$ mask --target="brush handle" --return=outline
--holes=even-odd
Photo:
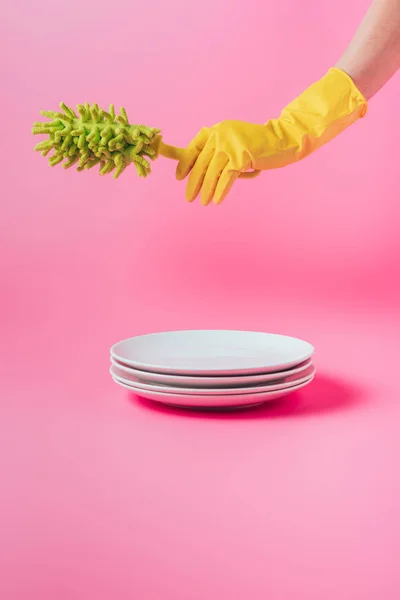
[[[179,161],[183,155],[185,151],[185,149],[173,146],[166,144],[160,139],[158,149],[158,153],[164,157],[174,160]],[[256,177],[260,175],[261,171],[254,170],[252,171],[240,173],[239,178],[246,179],[251,179]]]

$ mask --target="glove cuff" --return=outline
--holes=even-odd
[[[265,151],[253,168],[258,169],[278,168],[300,160],[304,158],[335,137],[357,120],[365,116],[368,106],[367,101],[348,74],[335,67],[329,70],[324,77],[312,85],[290,103],[282,112],[278,119],[273,119],[266,123],[267,135],[274,139],[274,153],[269,153],[266,143]]]

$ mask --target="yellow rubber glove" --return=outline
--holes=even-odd
[[[278,119],[272,119],[264,125],[254,124],[238,121],[225,121],[210,128],[204,128],[190,143],[177,166],[177,179],[182,180],[190,174],[187,186],[186,195],[188,201],[193,201],[201,191],[202,204],[207,205],[214,199],[214,204],[220,204],[224,199],[240,174],[252,169],[258,171],[283,167],[304,158],[333,138],[366,113],[367,101],[347,74],[337,68],[333,68],[321,79],[312,85],[284,109]]]

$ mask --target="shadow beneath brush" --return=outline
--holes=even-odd
[[[271,401],[258,406],[241,409],[228,409],[184,408],[172,407],[138,397],[130,393],[130,399],[137,407],[168,415],[180,416],[188,418],[205,418],[235,420],[266,419],[281,418],[296,418],[314,415],[321,415],[348,410],[363,403],[367,400],[367,391],[354,382],[337,377],[319,373],[310,385],[283,398]]]

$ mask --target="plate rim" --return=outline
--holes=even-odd
[[[253,403],[253,400],[264,403],[286,396],[299,390],[312,383],[315,377],[315,374],[306,382],[293,387],[268,393],[264,392],[252,394],[247,394],[232,396],[217,396],[218,400],[212,402],[197,404],[193,402],[184,404],[180,401],[188,397],[194,399],[202,398],[205,399],[210,399],[210,396],[178,396],[180,403],[171,403],[171,399],[178,398],[173,394],[166,394],[155,392],[148,392],[158,398],[148,398],[133,388],[119,381],[113,377],[112,378],[117,385],[126,389],[137,397],[141,398],[165,405],[170,405],[179,406],[183,408],[198,407],[202,407],[206,408],[211,407],[223,407],[243,405]],[[217,404],[223,398],[232,400],[229,403]],[[246,402],[252,398],[252,402]],[[168,401],[163,401],[163,398]],[[214,395],[212,398],[216,398]]]
[[[156,377],[173,379],[178,378],[185,384],[185,380],[197,379],[200,384],[193,387],[203,388],[201,387],[210,387],[218,382],[224,382],[220,387],[234,387],[236,383],[227,383],[223,380],[236,380],[236,382],[250,378],[258,378],[257,381],[250,379],[249,383],[263,382],[262,378],[267,378],[263,381],[272,381],[275,379],[281,379],[307,370],[313,363],[312,357],[289,369],[271,372],[246,375],[236,375],[234,374],[222,376],[214,375],[195,375],[160,373],[141,370],[126,364],[122,363],[112,356],[110,356],[111,364],[119,368],[128,373],[132,371],[135,377],[140,381],[144,382],[153,381],[151,377]],[[200,385],[202,379],[203,381],[214,380],[206,385]],[[143,373],[143,379],[140,378]],[[172,383],[169,385],[178,385]]]
[[[168,392],[168,386],[149,384],[139,382],[137,383],[131,382],[117,375],[113,371],[114,367],[109,368],[111,376],[116,378],[123,383],[129,385],[138,390],[160,393],[170,393],[176,396],[186,395],[205,396],[232,396],[259,393],[267,393],[268,389],[250,391],[252,387],[265,388],[275,388],[270,390],[271,393],[275,391],[289,389],[306,381],[311,377],[315,377],[316,371],[316,366],[312,363],[309,368],[313,371],[306,377],[300,377],[297,383],[296,381],[287,383],[253,386],[247,386],[243,388],[236,387],[228,388],[183,388],[180,390],[175,386],[169,386],[172,392]],[[149,389],[153,387],[163,388],[159,390]]]

